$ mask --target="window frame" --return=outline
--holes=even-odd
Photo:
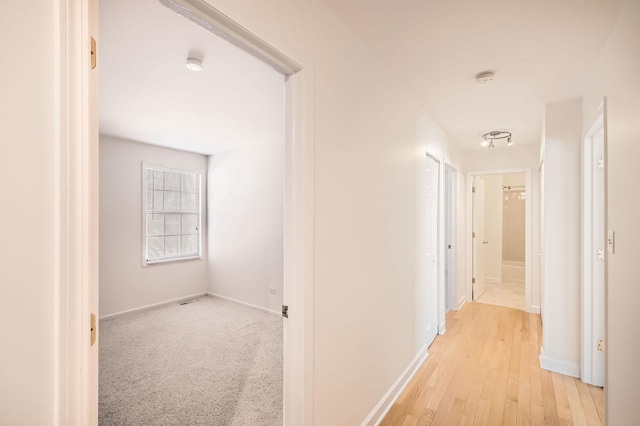
[[[203,259],[202,208],[203,189],[202,184],[202,172],[198,170],[184,169],[162,166],[145,162],[142,162],[141,173],[142,187],[142,206],[141,210],[142,222],[142,227],[141,231],[142,239],[142,249],[141,254],[142,266],[146,267],[163,264]],[[148,260],[147,229],[147,193],[148,189],[147,182],[147,169],[157,170],[165,172],[175,172],[183,174],[194,174],[197,178],[197,203],[196,210],[198,218],[197,221],[197,231],[196,235],[197,247],[197,254],[188,256],[172,257],[155,260]],[[181,210],[174,214],[185,214]]]

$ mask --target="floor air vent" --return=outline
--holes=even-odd
[[[193,300],[188,300],[180,302],[179,301],[179,305],[185,305],[193,303],[199,301],[196,299],[191,299]]]

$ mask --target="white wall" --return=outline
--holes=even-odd
[[[565,374],[578,375],[580,358],[580,221],[581,213],[580,179],[582,112],[582,103],[581,98],[547,104],[545,114],[545,143],[544,160],[545,170],[544,205],[544,230],[545,250],[544,255],[545,269],[544,274],[545,298],[542,302],[544,327],[541,365],[545,368]]]
[[[283,272],[284,146],[283,141],[279,143],[264,144],[209,157],[208,169],[209,277],[208,291],[278,312],[282,305]],[[269,293],[269,288],[275,288],[276,294]]]
[[[315,424],[336,426],[360,424],[422,348],[429,315],[425,307],[434,296],[426,287],[423,255],[426,245],[424,204],[425,182],[425,150],[458,166],[456,154],[449,148],[446,137],[433,120],[389,74],[366,46],[320,1],[302,2],[293,0],[256,2],[248,0],[219,0],[212,3],[298,62],[313,75],[314,203],[314,380],[313,395]],[[444,168],[442,164],[441,182],[444,186]]]
[[[503,176],[500,174],[482,176],[485,183],[485,210],[484,214],[485,220],[485,240],[489,242],[485,246],[485,281],[493,283],[501,283],[502,279],[502,247],[503,237],[502,233],[503,223],[503,209],[502,192]]]
[[[2,289],[0,308],[0,425],[53,425],[54,407],[55,320],[54,304],[59,275],[55,256],[57,219],[56,214],[57,178],[54,160],[58,143],[56,87],[57,40],[54,13],[56,3],[36,0],[25,7],[11,2],[0,2],[0,49],[5,59],[0,70],[0,180],[5,183],[0,186],[0,197],[3,207],[0,211],[0,285]],[[7,58],[23,58],[14,61]]]
[[[604,51],[596,63],[595,71],[585,91],[583,112],[584,122],[583,130],[587,131],[591,125],[603,96],[607,96],[607,155],[608,227],[616,233],[616,252],[608,257],[608,268],[606,304],[606,373],[605,393],[607,425],[628,425],[637,423],[637,385],[640,381],[640,366],[637,355],[640,351],[640,315],[637,306],[640,295],[639,275],[640,269],[638,242],[640,235],[640,223],[637,218],[640,207],[640,192],[635,184],[640,180],[640,170],[637,163],[640,158],[640,127],[638,121],[640,114],[640,50],[637,45],[640,38],[640,1],[628,0],[622,8]]]
[[[502,170],[506,169],[530,167],[532,172],[532,179],[531,198],[532,208],[531,227],[532,225],[531,250],[531,304],[534,310],[540,309],[540,269],[539,265],[540,239],[540,227],[539,198],[540,194],[539,181],[539,158],[540,148],[539,144],[532,144],[518,145],[517,143],[512,146],[501,149],[468,151],[464,154],[463,163],[465,171]],[[468,293],[470,294],[470,278],[467,282]]]
[[[145,144],[101,135],[100,142],[100,317],[206,292],[207,286],[206,216],[202,221],[203,226],[202,233],[203,259],[163,263],[142,267],[142,162],[165,167],[199,171],[202,175],[201,203],[205,214],[207,157],[203,155]]]

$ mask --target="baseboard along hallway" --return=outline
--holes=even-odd
[[[519,310],[479,303],[466,303],[460,311],[450,311],[447,315],[447,333],[438,336],[429,349],[429,356],[391,408],[381,425],[558,425],[563,424],[602,425],[604,417],[603,389],[588,385],[577,379],[541,369],[539,358],[542,330],[540,315],[527,313]]]

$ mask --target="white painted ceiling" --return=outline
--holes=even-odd
[[[603,48],[623,0],[322,0],[353,28],[386,64],[389,70],[438,122],[447,134],[466,149],[479,149],[480,134],[493,130],[511,130],[515,144],[538,143],[540,139],[545,103],[579,96],[594,63]],[[482,86],[473,81],[475,74],[487,70],[494,70],[497,76],[492,83]]]
[[[271,68],[237,48],[179,16],[155,0],[101,0],[99,13],[100,133],[153,144],[206,154],[213,154],[242,148],[251,145],[284,140],[284,77]],[[185,65],[188,56],[195,56],[203,60],[203,70],[198,72],[189,71]]]

